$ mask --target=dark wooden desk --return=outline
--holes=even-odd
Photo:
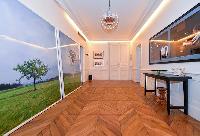
[[[146,92],[155,92],[155,96],[156,94],[156,88],[157,90],[156,84],[156,80],[158,79],[166,81],[167,89],[167,109],[169,115],[170,113],[170,109],[184,109],[184,112],[187,116],[188,112],[188,80],[191,79],[192,79],[192,77],[186,76],[178,76],[170,74],[161,74],[147,73],[143,73],[145,76],[145,83],[144,92],[146,96]],[[178,81],[183,82],[183,86],[184,98],[184,106],[174,106],[170,105],[170,81]],[[147,77],[151,77],[155,79],[155,85],[154,90],[147,90],[146,83]]]

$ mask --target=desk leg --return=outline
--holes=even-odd
[[[184,96],[184,112],[187,116],[188,114],[188,80],[184,81],[183,80],[183,84]]]
[[[146,76],[145,74],[145,78],[144,89],[144,93],[146,97]]]
[[[170,81],[166,81],[167,89],[167,110],[169,116],[170,114]]]
[[[155,88],[155,95],[157,95],[156,89],[157,90],[156,77],[155,79],[155,86],[154,84]]]

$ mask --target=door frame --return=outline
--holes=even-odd
[[[80,48],[80,65],[81,79],[81,83],[85,82],[84,81],[84,67],[83,69],[84,65],[83,66],[84,58],[84,49],[81,45]]]
[[[140,43],[138,46],[137,44],[136,51],[136,59],[135,72],[135,81],[138,83],[140,83],[141,75],[141,48],[142,50],[141,45]]]

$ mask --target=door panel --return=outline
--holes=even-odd
[[[110,80],[129,80],[129,47],[125,45],[110,45]]]
[[[121,45],[120,48],[120,65],[123,65],[128,66],[129,62],[129,47],[124,45],[125,46]]]
[[[121,45],[120,48],[120,80],[128,80],[129,78],[129,47],[124,45]]]
[[[120,52],[120,46],[116,46],[112,45],[110,47],[110,80],[120,80],[120,72],[119,74],[120,70],[119,72],[120,58],[120,54],[119,56]]]
[[[120,80],[129,80],[128,76],[129,78],[129,69],[128,65],[124,66],[126,65],[122,66],[120,66]]]

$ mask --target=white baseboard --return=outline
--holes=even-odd
[[[190,103],[189,101],[188,106],[188,115],[189,115],[193,118],[199,121],[200,121],[200,110],[199,106],[196,105],[195,107],[194,103]],[[178,100],[177,97],[173,96],[171,96],[171,100],[174,101],[176,101],[176,104],[183,105],[183,99],[182,102],[179,98]],[[182,109],[181,111],[183,111]],[[173,106],[173,103],[172,104]]]

